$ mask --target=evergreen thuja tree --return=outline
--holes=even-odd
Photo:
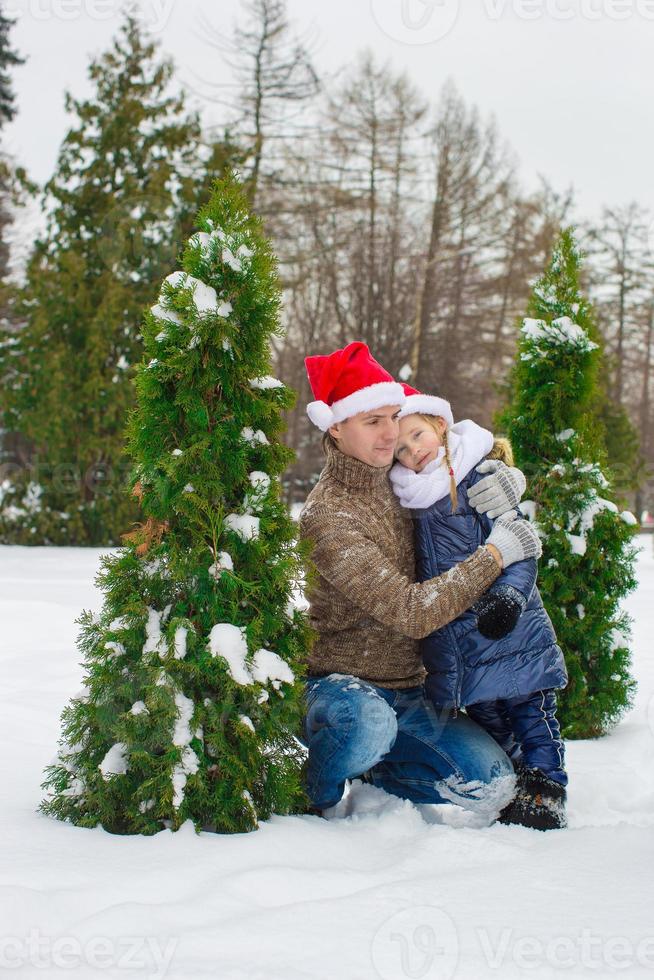
[[[511,379],[512,401],[499,420],[513,443],[516,459],[528,478],[528,494],[535,502],[536,521],[544,548],[539,565],[539,588],[565,656],[569,677],[568,687],[558,694],[563,735],[573,738],[594,737],[605,733],[630,704],[635,684],[630,674],[629,621],[619,602],[635,587],[633,535],[635,520],[629,512],[620,513],[613,499],[600,424],[593,410],[597,402],[598,371],[602,362],[601,342],[590,303],[580,294],[579,277],[581,258],[571,228],[561,232],[547,270],[535,284],[521,329],[517,357]]]
[[[124,494],[129,462],[124,456],[123,432],[128,411],[133,407],[132,369],[142,356],[140,325],[143,308],[151,303],[162,275],[175,259],[197,213],[197,188],[204,185],[198,118],[186,111],[183,98],[171,89],[173,64],[161,58],[132,15],[126,17],[110,49],[90,64],[91,95],[85,100],[65,99],[74,121],[60,148],[55,174],[45,187],[46,233],[34,246],[27,268],[22,300],[15,308],[24,325],[8,346],[0,344],[0,376],[5,380],[0,427],[20,434],[30,448],[30,463],[13,476],[0,515],[0,539],[10,543],[103,545],[119,543],[119,535],[136,516],[135,501]]]
[[[235,173],[218,182],[185,250],[181,269],[165,277],[157,304],[146,314],[144,329],[145,357],[136,375],[137,405],[128,422],[128,445],[134,464],[130,483],[142,506],[144,521],[125,536],[125,545],[116,555],[104,556],[97,581],[105,596],[99,618],[86,611],[80,617],[79,645],[84,655],[85,685],[63,710],[60,748],[43,785],[49,792],[41,804],[43,812],[85,827],[99,825],[112,832],[148,834],[192,820],[197,829],[234,832],[251,830],[272,813],[287,813],[306,803],[299,776],[304,750],[297,739],[302,711],[301,678],[310,632],[305,615],[292,607],[291,598],[306,556],[281,495],[280,475],[294,455],[279,439],[284,427],[281,413],[293,405],[295,394],[270,375],[270,336],[279,333],[280,291],[274,257],[257,218],[248,214],[243,188]]]
[[[14,90],[9,70],[24,63],[25,59],[13,49],[8,35],[16,21],[6,16],[3,10],[4,5],[0,3],[0,127],[14,118],[16,111]]]

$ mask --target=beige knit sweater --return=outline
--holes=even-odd
[[[310,577],[308,592],[311,624],[319,634],[308,659],[309,674],[324,675],[334,672],[352,674],[382,687],[401,688],[421,684],[425,675],[416,640],[449,623],[475,602],[500,574],[500,567],[486,547],[479,547],[473,555],[443,575],[415,584],[413,533],[410,512],[401,507],[392,490],[386,468],[373,467],[329,447],[326,464],[299,517],[301,537],[311,542],[314,575]]]

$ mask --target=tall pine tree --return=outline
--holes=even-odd
[[[9,33],[16,20],[7,17],[0,5],[0,128],[15,117],[16,109],[14,92],[10,73],[10,69],[22,64],[26,61],[13,49],[9,37]]]
[[[28,266],[22,308],[25,324],[16,342],[0,347],[0,374],[4,381],[2,428],[21,433],[32,448],[32,464],[17,474],[5,493],[0,521],[0,540],[20,543],[73,544],[114,544],[136,514],[135,503],[124,492],[128,462],[123,453],[123,431],[127,412],[133,405],[132,367],[142,356],[142,340],[139,329],[143,308],[153,301],[157,283],[191,228],[204,170],[197,117],[186,112],[182,96],[171,93],[172,63],[159,59],[155,45],[145,38],[136,19],[128,14],[110,50],[91,64],[89,74],[95,90],[90,98],[80,102],[67,95],[66,108],[76,118],[61,147],[55,175],[46,186],[49,226],[46,236],[36,244]]]
[[[295,527],[281,498],[280,475],[294,454],[281,443],[282,413],[294,403],[295,394],[270,375],[270,337],[280,332],[280,292],[273,255],[258,218],[249,215],[242,187],[234,174],[218,184],[184,253],[183,268],[164,279],[158,303],[147,313],[144,330],[146,354],[136,376],[137,406],[128,424],[129,451],[135,462],[130,482],[147,518],[117,555],[105,556],[97,581],[106,595],[99,619],[86,610],[81,616],[80,646],[84,653],[85,687],[64,710],[59,754],[43,785],[51,792],[41,805],[44,812],[83,826],[101,825],[111,832],[148,834],[192,820],[197,828],[236,833],[256,828],[259,819],[292,810],[305,801],[299,778],[304,753],[296,738],[302,712],[300,677],[310,631],[304,614],[292,609],[291,596],[306,554],[294,541]]]
[[[22,168],[16,166],[7,153],[4,144],[0,148],[0,358],[11,359],[9,349],[15,346],[15,335],[20,323],[15,307],[16,301],[16,285],[10,279],[10,252],[8,231],[14,220],[14,209],[20,198],[16,191],[16,177],[19,181],[24,176]],[[16,116],[15,96],[10,71],[26,61],[12,47],[9,35],[15,21],[7,17],[0,6],[0,130]],[[11,459],[15,451],[14,440],[5,433],[2,427],[1,408],[6,390],[3,377],[0,370],[0,506],[3,493],[3,485],[6,474],[2,465],[4,458]]]
[[[629,512],[620,513],[612,497],[601,428],[594,413],[602,351],[592,307],[579,290],[579,274],[582,257],[570,228],[562,230],[546,272],[535,284],[522,325],[517,356],[512,376],[512,400],[500,420],[514,447],[517,462],[528,476],[528,496],[534,499],[536,521],[544,547],[539,569],[539,588],[563,649],[569,674],[569,685],[559,696],[563,735],[573,738],[594,737],[603,734],[616,722],[630,703],[635,684],[630,674],[629,621],[619,602],[635,587],[633,533],[635,520]]]

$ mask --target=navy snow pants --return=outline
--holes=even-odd
[[[564,745],[560,735],[560,728],[556,715],[556,694],[554,690],[541,690],[524,697],[479,703],[466,706],[466,713],[492,736],[514,763],[521,763],[531,768],[539,769],[549,777],[562,785],[567,785],[568,779],[564,766]]]

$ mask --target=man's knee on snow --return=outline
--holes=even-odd
[[[514,798],[516,787],[516,777],[514,771],[498,762],[492,769],[489,780],[467,779],[455,772],[436,784],[437,791],[447,801],[456,804],[467,810],[474,811],[492,823],[504,806]]]
[[[344,739],[347,743],[346,751],[357,771],[363,771],[371,767],[389,752],[397,736],[398,727],[395,713],[383,698],[375,697],[367,697],[364,692],[361,696],[354,698],[335,699],[331,706],[330,723],[335,730],[342,732]]]

